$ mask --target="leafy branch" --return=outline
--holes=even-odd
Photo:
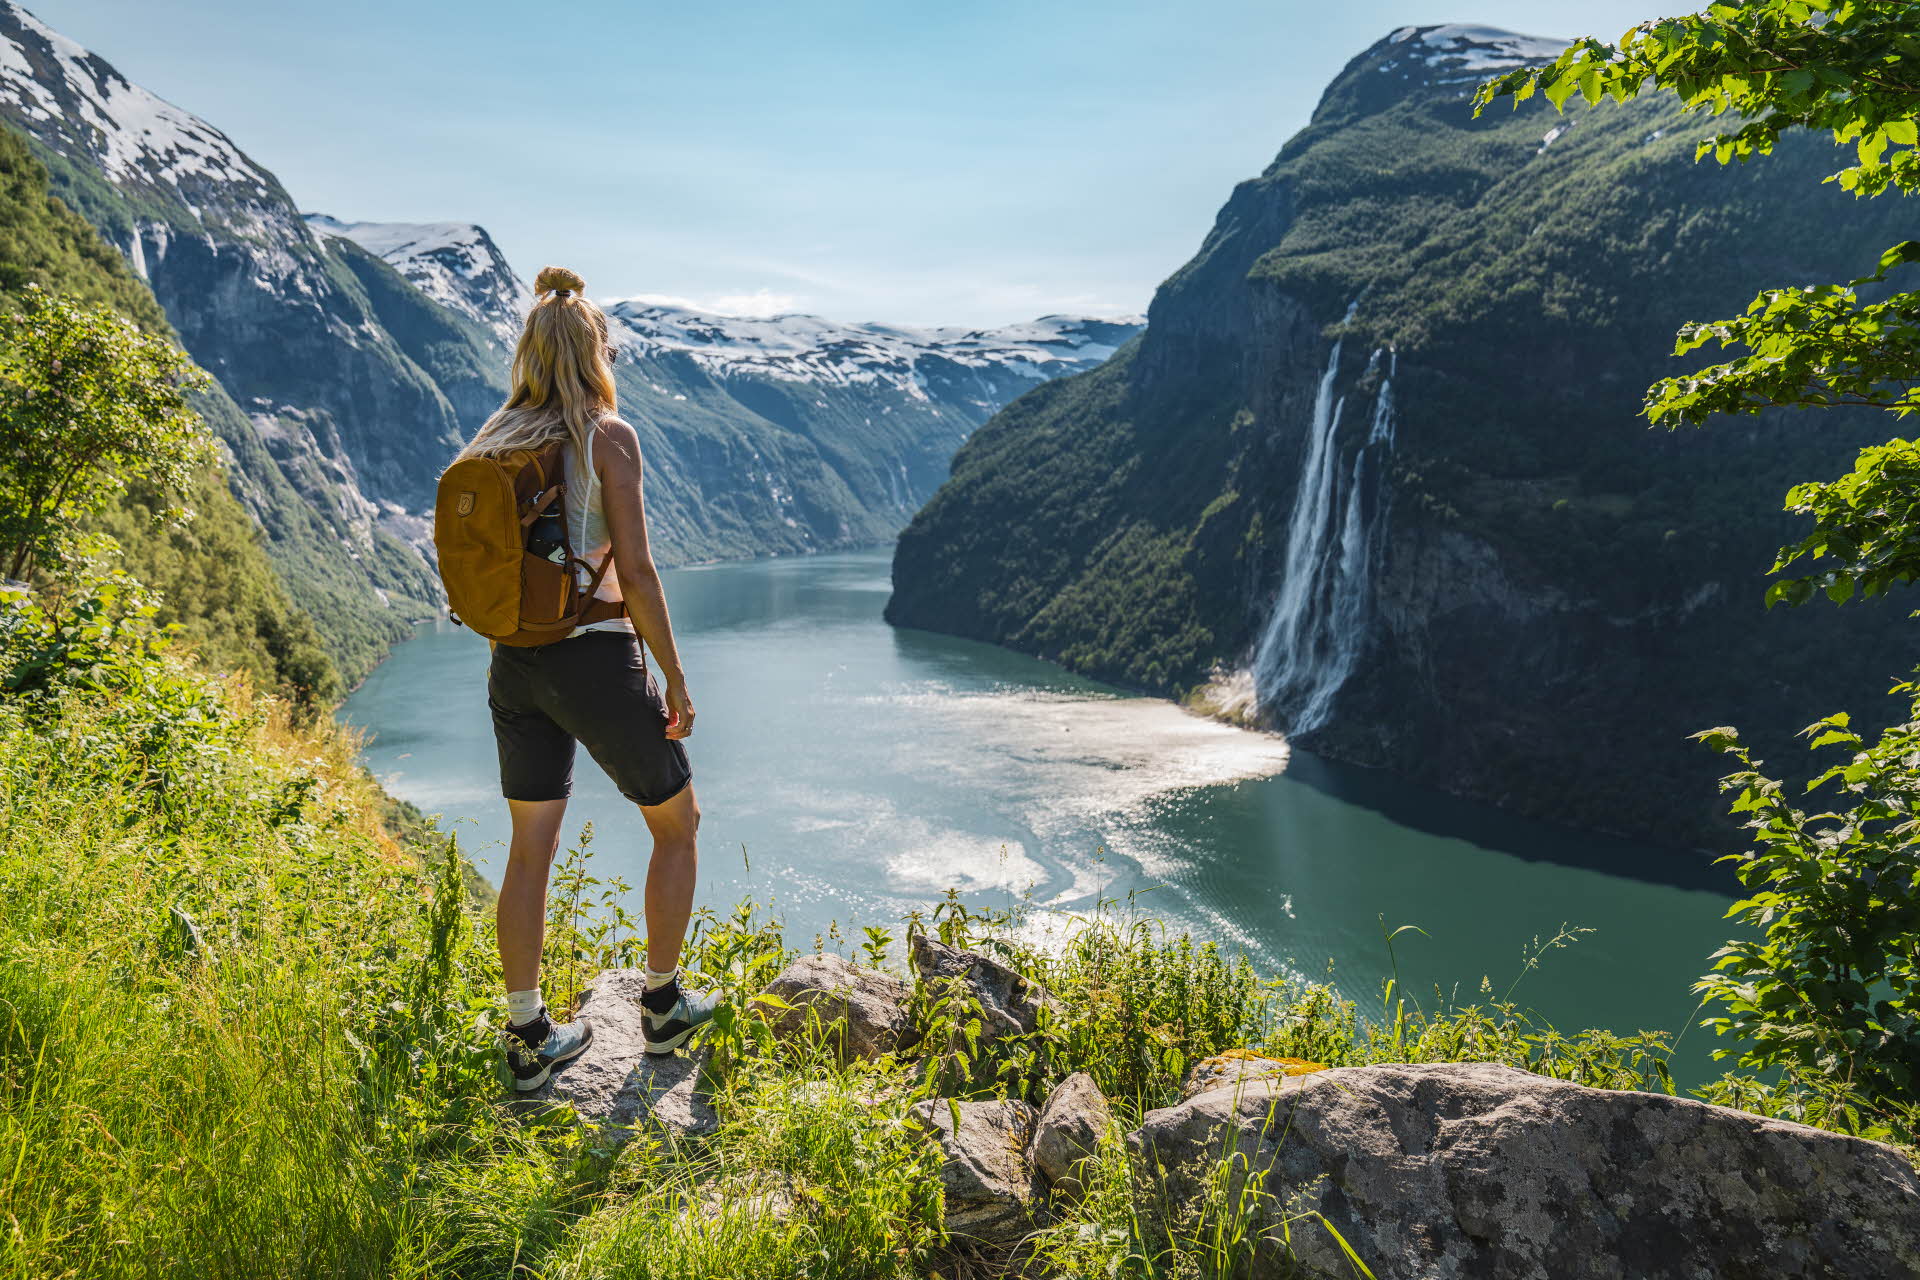
[[[1761,3],[1712,5],[1699,13],[1641,23],[1610,44],[1590,37],[1573,42],[1550,66],[1517,68],[1483,84],[1474,97],[1476,114],[1504,96],[1516,105],[1538,93],[1560,110],[1576,92],[1591,105],[1606,97],[1623,102],[1651,87],[1673,90],[1687,110],[1743,118],[1748,123],[1700,142],[1695,158],[1713,154],[1720,163],[1770,154],[1781,133],[1798,128],[1830,131],[1837,145],[1854,144],[1857,163],[1828,178],[1861,195],[1876,195],[1890,187],[1909,193],[1920,191],[1920,139],[1914,119],[1920,112],[1920,24],[1911,0],[1765,0]]]

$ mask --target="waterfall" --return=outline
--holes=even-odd
[[[1389,366],[1377,392],[1368,437],[1356,451],[1344,485],[1340,482],[1337,439],[1346,396],[1335,396],[1342,342],[1336,339],[1317,390],[1288,535],[1280,588],[1255,650],[1251,671],[1257,700],[1291,733],[1303,733],[1325,724],[1335,698],[1357,662],[1371,613],[1373,568],[1387,507],[1382,468],[1394,442],[1392,383],[1398,360],[1391,351],[1374,350],[1367,366],[1371,374],[1386,354]]]

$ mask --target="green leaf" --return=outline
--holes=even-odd
[[[1815,78],[1812,72],[1804,69],[1797,69],[1786,72],[1780,79],[1780,93],[1786,97],[1797,97],[1805,94],[1814,86]]]

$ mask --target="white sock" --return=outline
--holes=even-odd
[[[531,989],[507,992],[507,1001],[509,1024],[515,1026],[525,1025],[538,1016],[543,1007],[543,1001],[538,987]]]
[[[664,972],[657,972],[648,967],[643,967],[644,981],[644,989],[650,992],[666,986],[676,980],[679,974],[678,965]]]

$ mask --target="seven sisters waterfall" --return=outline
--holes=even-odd
[[[1397,358],[1389,347],[1373,351],[1363,377],[1378,373],[1383,357],[1387,365],[1376,395],[1370,429],[1341,484],[1338,438],[1347,395],[1335,395],[1343,340],[1335,340],[1317,390],[1291,517],[1279,591],[1255,649],[1251,672],[1257,702],[1288,733],[1308,732],[1326,722],[1334,699],[1358,660],[1370,615],[1373,570],[1379,533],[1385,524],[1389,493],[1383,484],[1383,470],[1394,435],[1392,383]]]

